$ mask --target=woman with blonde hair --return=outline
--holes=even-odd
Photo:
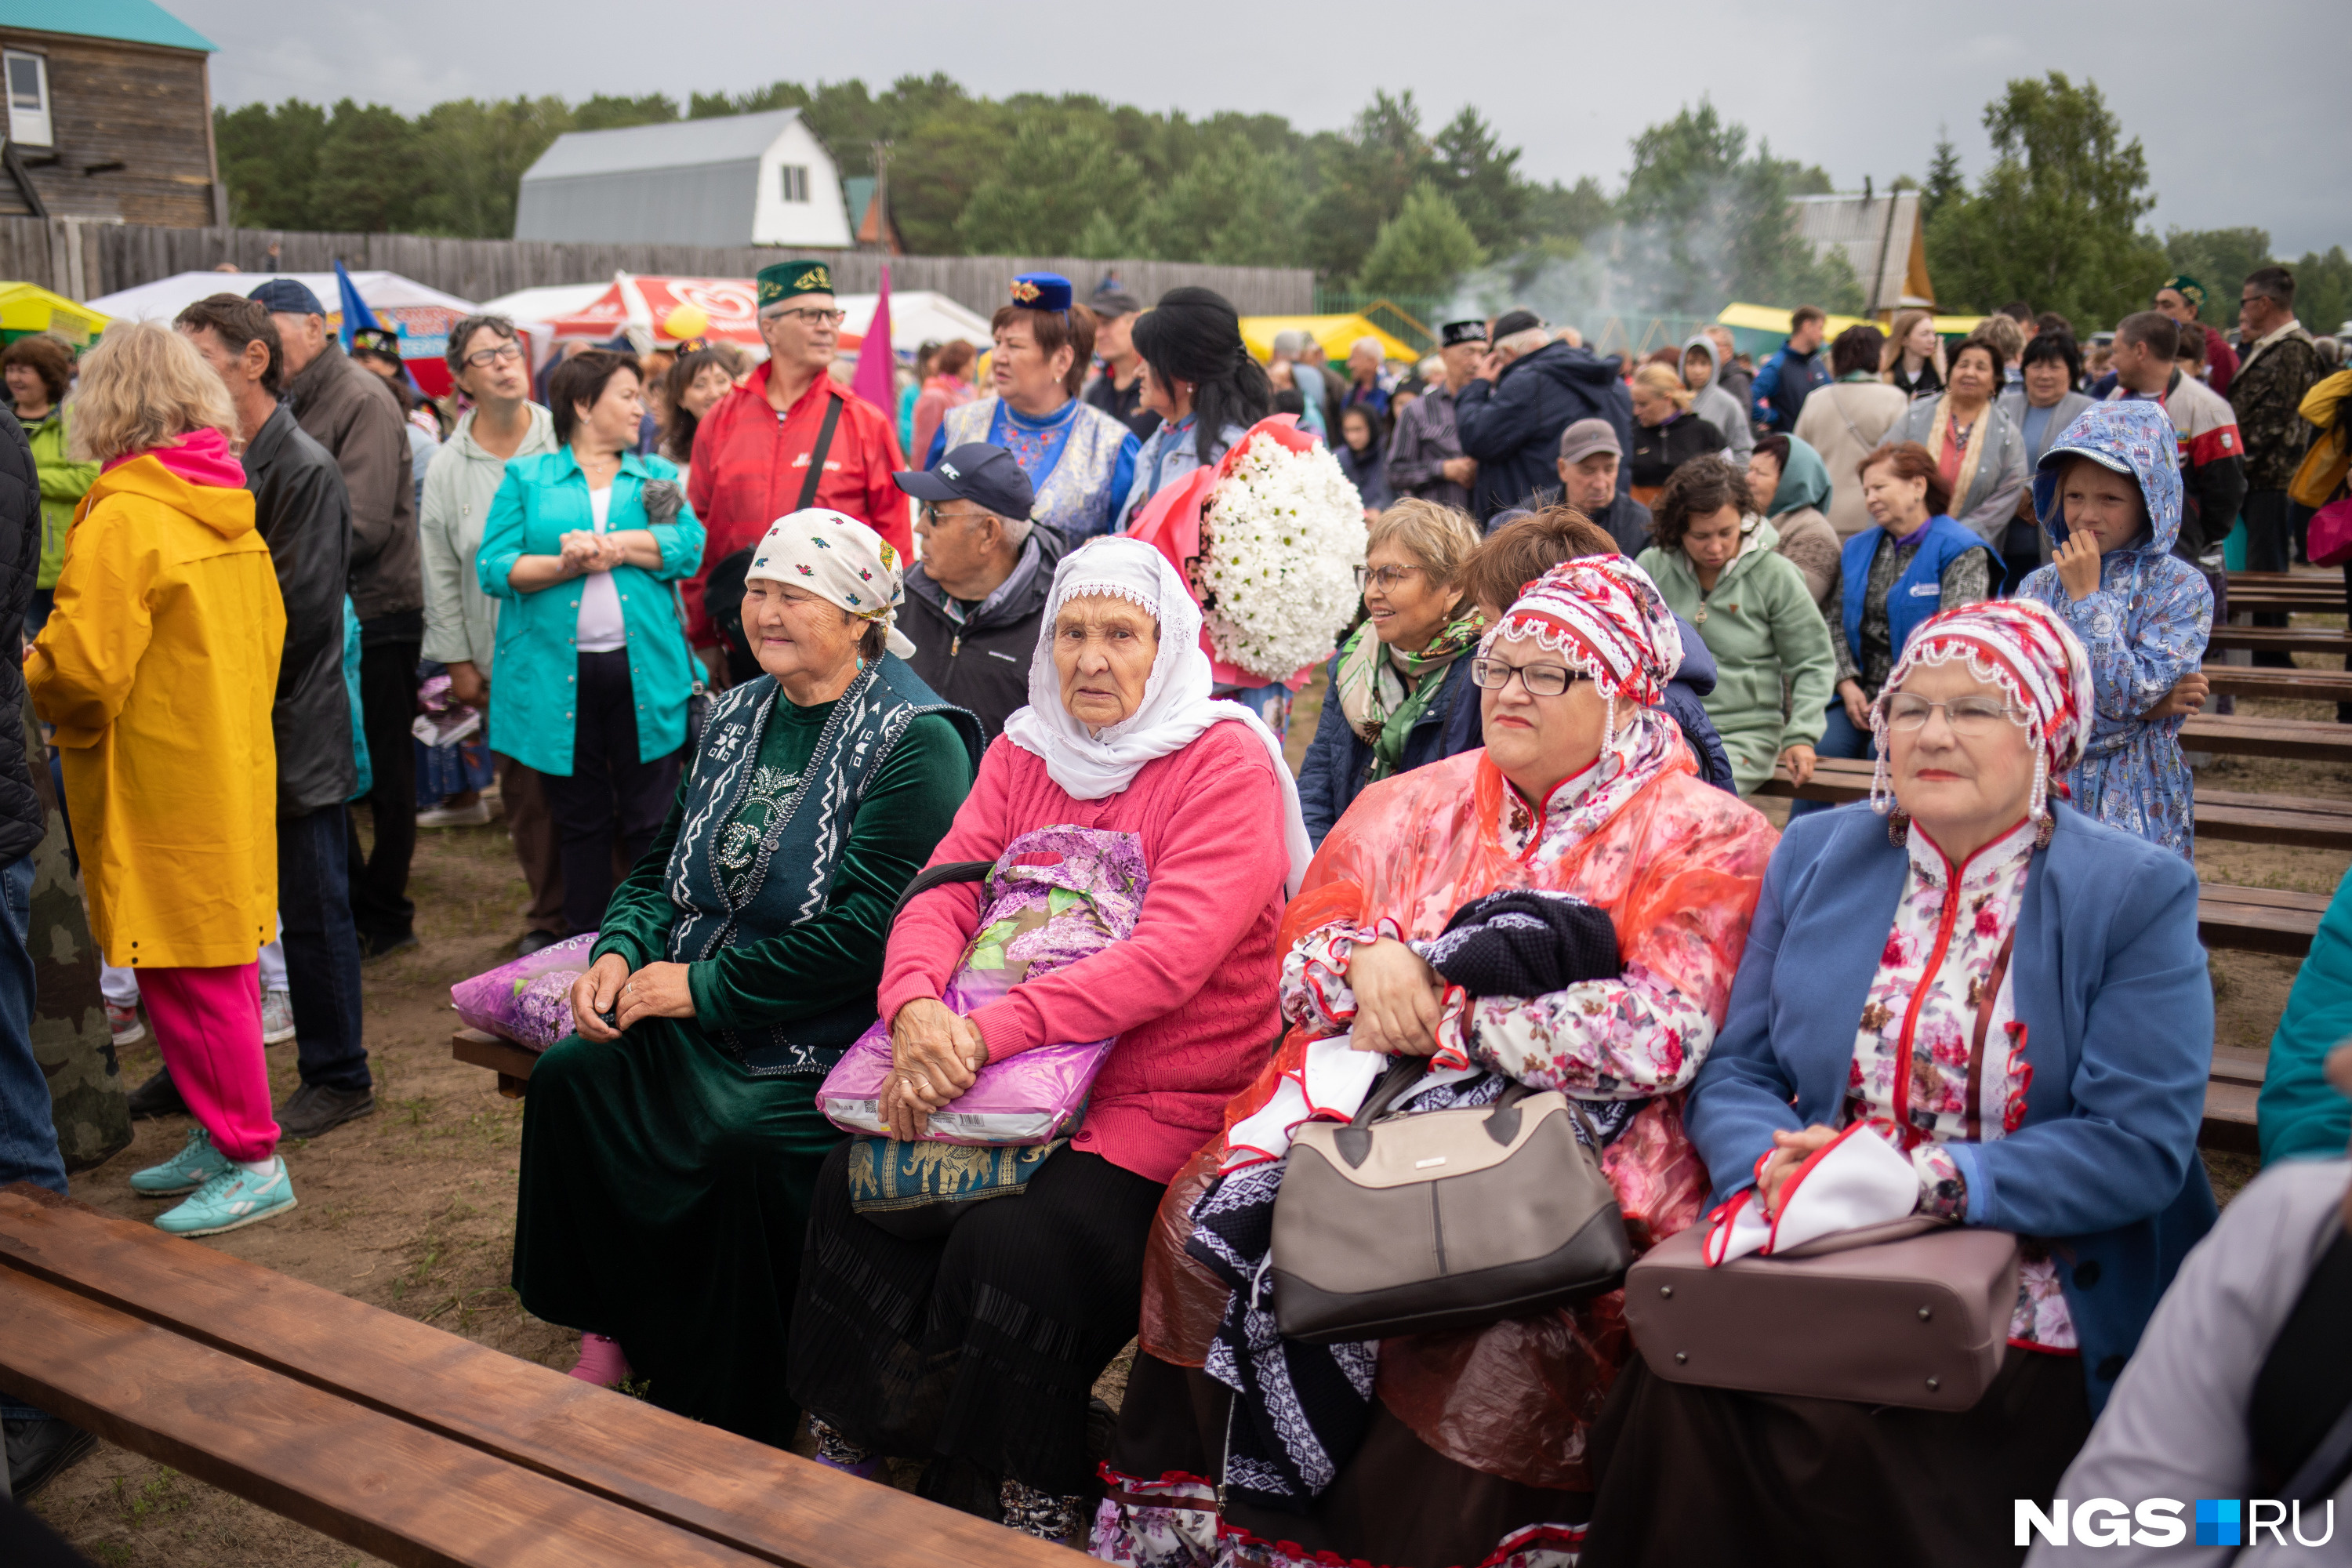
[[[187,1195],[156,1222],[173,1235],[205,1235],[249,1225],[296,1205],[272,1111],[261,1039],[257,950],[272,937],[277,902],[276,759],[271,720],[286,623],[276,577],[229,436],[237,426],[225,386],[188,340],[159,322],[115,325],[83,360],[73,428],[75,456],[101,467],[68,538],[53,613],[26,662],[35,709],[54,728],[94,937],[109,963],[135,970],[165,1065],[198,1123],[175,1156],[130,1178],[142,1196]]]
[[[1308,839],[1318,844],[1367,784],[1452,754],[1445,742],[1457,703],[1477,704],[1465,656],[1486,626],[1468,591],[1464,570],[1482,540],[1469,514],[1432,500],[1412,498],[1394,504],[1370,522],[1367,563],[1359,573],[1367,618],[1344,642],[1331,661],[1328,690],[1298,781]]]
[[[1913,399],[1942,391],[1948,374],[1944,344],[1936,331],[1932,313],[1920,310],[1908,310],[1896,313],[1883,352],[1878,379]]]
[[[1643,505],[1650,505],[1676,468],[1694,458],[1725,450],[1728,444],[1722,431],[1692,411],[1694,395],[1673,367],[1647,363],[1635,371],[1632,383],[1634,440],[1627,460],[1632,496]]]

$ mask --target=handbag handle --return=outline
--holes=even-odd
[[[1401,1095],[1424,1077],[1430,1058],[1407,1057],[1395,1058],[1346,1127],[1334,1135],[1334,1148],[1351,1167],[1360,1167],[1370,1152],[1371,1124],[1387,1112]],[[1482,1124],[1489,1138],[1506,1148],[1517,1137],[1521,1121],[1520,1103],[1538,1090],[1523,1081],[1513,1079],[1494,1103]],[[1569,1113],[1585,1135],[1585,1142],[1597,1156],[1602,1143],[1600,1132],[1589,1114],[1573,1096],[1562,1095]]]
[[[994,868],[994,861],[942,862],[919,871],[907,886],[894,904],[885,923],[886,932],[894,926],[898,917],[913,899],[936,887],[950,882],[982,881]]]

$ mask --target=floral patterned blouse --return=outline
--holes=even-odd
[[[1636,1100],[1687,1088],[1713,1043],[1715,1028],[1704,1007],[1635,961],[1616,979],[1591,981],[1534,997],[1489,996],[1469,1001],[1456,986],[1446,993],[1438,1035],[1440,1066],[1478,1064],[1540,1089],[1557,1089],[1580,1099]],[[1592,765],[1553,787],[1538,811],[1513,790],[1499,829],[1504,845],[1529,865],[1547,866],[1609,817],[1656,773],[1660,760],[1644,755],[1654,745],[1680,744],[1670,723],[1646,727],[1633,746],[1610,749]],[[1336,1033],[1351,1026],[1355,1002],[1345,975],[1354,945],[1401,934],[1395,921],[1385,920],[1360,931],[1338,922],[1303,935],[1285,957],[1280,985],[1285,1018],[1320,1033]]]
[[[2027,1026],[2015,1017],[2011,957],[2037,829],[2029,820],[1979,849],[1956,868],[1916,824],[1908,834],[1909,874],[1858,1025],[1842,1121],[1864,1121],[1912,1159],[1920,1179],[1919,1212],[1957,1218],[1966,1211],[1966,1183],[1943,1145],[1952,1141],[1988,1142],[2008,1135],[2021,1125],[2032,1069],[2025,1056]],[[2018,1301],[2009,1331],[2011,1342],[2053,1351],[2075,1349],[2076,1340],[2053,1265],[2046,1257],[2021,1263]]]

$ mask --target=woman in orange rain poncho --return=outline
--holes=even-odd
[[[1181,1173],[1161,1206],[1146,1267],[1143,1327],[1092,1542],[1095,1556],[1139,1568],[1288,1568],[1359,1560],[1396,1568],[1546,1568],[1572,1562],[1590,1503],[1586,1433],[1629,1350],[1620,1293],[1485,1328],[1311,1347],[1278,1338],[1270,1311],[1231,1286],[1261,1262],[1289,1130],[1311,1116],[1348,1117],[1393,1054],[1437,1058],[1410,1110],[1481,1103],[1515,1079],[1583,1101],[1637,1252],[1695,1221],[1709,1183],[1682,1128],[1679,1103],[1720,1025],[1776,832],[1751,807],[1703,782],[1673,720],[1651,706],[1680,658],[1679,635],[1653,583],[1621,555],[1565,561],[1527,589],[1478,650],[1485,746],[1370,786],[1327,837],[1282,924],[1283,1009],[1293,1026],[1276,1058],[1227,1110],[1227,1131]],[[1530,995],[1470,994],[1454,984],[1465,905],[1508,891],[1534,892],[1556,930],[1523,956],[1558,960],[1560,932],[1601,954],[1573,984]]]

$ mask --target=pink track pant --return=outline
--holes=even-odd
[[[257,1162],[272,1154],[280,1133],[273,1114],[263,1043],[256,963],[207,968],[139,968],[140,989],[163,1059],[179,1091],[222,1155],[233,1161]]]

